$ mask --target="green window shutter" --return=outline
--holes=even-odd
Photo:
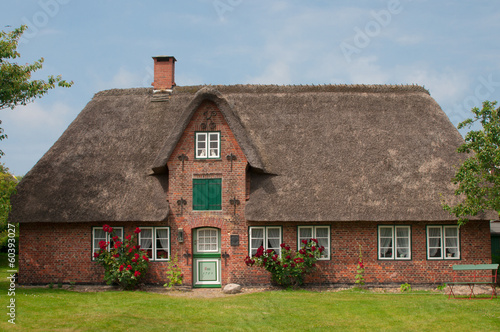
[[[208,184],[208,210],[221,210],[221,179],[209,179]]]
[[[221,210],[221,179],[193,179],[193,210]]]
[[[205,210],[208,205],[208,197],[206,181],[205,179],[193,179],[193,210]]]

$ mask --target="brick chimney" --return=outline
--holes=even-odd
[[[175,65],[176,59],[172,56],[157,56],[153,57],[154,61],[154,81],[152,85],[154,89],[154,92],[164,91],[171,92],[173,87],[176,85],[174,80],[175,70]]]

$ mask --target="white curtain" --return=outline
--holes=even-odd
[[[148,250],[152,250],[152,230],[150,229],[142,229],[140,235],[141,233],[141,239],[140,243],[141,249]]]
[[[278,255],[280,252],[280,240],[281,242],[280,233],[280,229],[278,228],[268,228],[267,230],[268,244],[267,249],[273,249]]]
[[[263,241],[264,237],[264,229],[260,228],[252,228],[251,231],[251,256],[255,255],[256,252],[259,247],[264,245]]]
[[[397,228],[396,231],[397,258],[402,258],[409,257],[409,229],[405,228]]]
[[[156,229],[157,246],[156,249],[157,253],[162,251],[167,252],[167,257],[161,257],[164,258],[168,258],[169,252],[168,254],[169,245],[168,230],[166,229]]]
[[[434,227],[432,228],[428,228],[429,246],[429,253],[430,257],[440,257],[442,256],[441,251],[441,228]]]
[[[458,229],[456,228],[445,228],[445,241],[446,255],[451,254],[451,257],[458,257]]]
[[[94,244],[93,248],[94,252],[99,252],[100,248],[99,243],[101,241],[106,241],[106,233],[101,229],[94,229]]]
[[[392,226],[391,228],[387,227],[382,227],[379,229],[379,233],[380,257],[393,257],[392,248]]]
[[[313,237],[312,232],[312,228],[300,228],[299,238],[299,242],[305,239],[305,240],[309,240]],[[300,243],[299,244],[300,246]]]

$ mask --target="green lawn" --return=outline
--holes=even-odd
[[[140,331],[158,330],[181,331],[255,331],[259,330],[280,331],[337,330],[350,331],[365,330],[404,331],[408,330],[429,331],[500,331],[500,300],[448,300],[446,295],[436,293],[416,292],[401,294],[381,294],[354,290],[331,293],[318,293],[306,291],[280,291],[257,293],[209,299],[175,297],[159,294],[140,292],[119,292],[79,293],[54,288],[16,289],[16,325],[9,325],[6,306],[9,300],[7,292],[6,266],[4,256],[0,256],[2,265],[0,272],[2,278],[0,284],[5,313],[1,315],[0,330],[18,331],[97,331],[101,330]]]

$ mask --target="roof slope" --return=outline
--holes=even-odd
[[[204,98],[214,100],[223,111],[231,127],[253,166],[250,198],[246,205],[246,218],[253,221],[295,221],[300,222],[373,220],[377,221],[416,220],[453,220],[440,206],[440,193],[448,202],[455,198],[450,180],[454,173],[453,166],[461,163],[456,149],[462,142],[462,137],[426,90],[418,86],[357,86],[347,85],[301,86],[238,85],[234,86],[208,86],[176,87],[168,102],[151,102],[152,89],[111,90],[98,93],[50,150],[24,178],[18,187],[18,194],[13,200],[12,221],[134,221],[163,220],[168,213],[168,205],[164,198],[168,174],[151,175],[152,169],[159,170],[163,161],[167,159],[180,126],[185,123],[194,106]]]

